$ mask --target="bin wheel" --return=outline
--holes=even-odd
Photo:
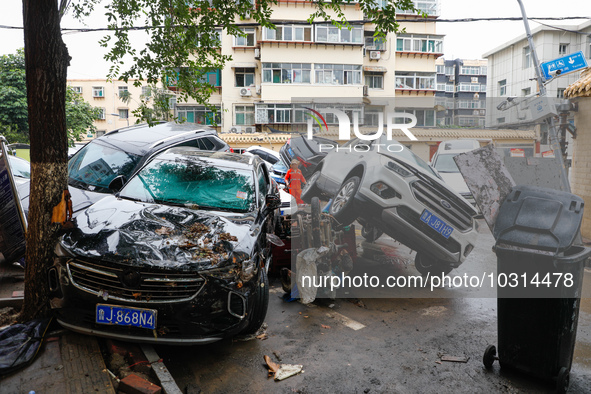
[[[497,354],[496,347],[493,345],[489,345],[484,352],[483,361],[484,366],[488,369],[491,368],[495,360],[497,359],[496,354]]]
[[[556,388],[556,392],[560,394],[562,394],[567,393],[570,382],[570,371],[564,367],[562,367],[559,372],[557,379]]]

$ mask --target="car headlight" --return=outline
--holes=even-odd
[[[379,196],[384,199],[388,199],[396,197],[401,199],[401,195],[395,190],[383,182],[377,182],[373,184],[372,184],[370,188],[371,191]]]
[[[413,175],[413,173],[407,170],[398,164],[392,161],[388,161],[386,165],[387,168],[392,171],[403,177],[408,177]]]

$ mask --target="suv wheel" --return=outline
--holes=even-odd
[[[447,275],[451,272],[453,268],[449,264],[445,262],[439,261],[435,258],[430,256],[423,253],[417,253],[415,259],[415,267],[420,274],[424,276],[429,275]]]
[[[316,171],[309,179],[302,190],[301,195],[301,199],[308,203],[312,200],[312,198],[317,196],[319,192],[317,185],[316,187],[316,182],[320,175],[320,171]]]
[[[333,216],[338,222],[345,226],[350,224],[359,216],[355,209],[355,196],[360,184],[360,177],[354,176],[345,180],[334,197],[329,209],[329,214]]]

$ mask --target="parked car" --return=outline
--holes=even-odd
[[[30,172],[30,164],[27,160],[11,155],[7,155],[13,177],[17,186],[21,184],[26,183],[29,181],[31,175]]]
[[[76,216],[74,229],[63,235],[56,248],[56,257],[49,273],[51,306],[58,320],[64,327],[78,332],[122,340],[181,345],[210,343],[225,337],[256,332],[264,322],[269,298],[267,272],[271,260],[270,245],[267,240],[273,231],[280,202],[277,188],[270,180],[262,160],[234,154],[200,151],[194,148],[176,147],[152,157],[129,181],[118,194],[105,197]]]
[[[328,212],[345,226],[357,219],[365,226],[384,232],[417,252],[415,266],[421,274],[448,272],[460,265],[474,248],[477,232],[474,217],[477,213],[471,205],[441,180],[430,166],[406,148],[395,141],[389,141],[383,136],[375,141],[353,140],[329,153],[319,165],[302,191],[302,198],[309,202],[314,195],[322,194],[334,198]]]
[[[247,148],[246,148],[243,154],[248,155],[256,155],[262,159],[265,163],[270,172],[273,165],[280,161],[279,153],[268,148],[257,146],[252,146]]]
[[[439,174],[446,183],[474,206],[476,205],[475,200],[453,158],[458,154],[467,152],[480,147],[478,140],[453,140],[451,141],[443,141],[440,145],[437,151],[432,158],[431,165],[437,170]]]
[[[284,164],[289,168],[291,162],[294,158],[300,162],[299,168],[306,179],[313,174],[318,164],[328,152],[338,146],[337,142],[321,137],[314,136],[311,140],[304,135],[301,136],[293,137],[288,140],[284,146],[280,148],[280,155]]]
[[[73,209],[75,214],[107,195],[113,193],[113,187],[121,187],[137,169],[141,168],[145,162],[158,153],[175,146],[186,146],[205,150],[229,152],[231,148],[222,140],[218,136],[215,130],[208,127],[190,123],[179,124],[172,122],[163,122],[151,127],[146,124],[136,125],[112,131],[100,137],[93,140],[78,151],[68,162],[69,188],[73,204]],[[19,186],[19,194],[25,211],[28,211],[29,183]]]
[[[288,167],[280,160],[272,166],[269,172],[272,179],[273,179],[280,185],[284,185],[286,184],[285,177],[288,170]]]

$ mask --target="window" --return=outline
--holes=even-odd
[[[438,83],[437,86],[437,91],[445,91],[446,89],[446,84],[444,83]]]
[[[461,66],[460,69],[460,74],[467,75],[480,75],[481,69],[480,71],[480,67],[476,66]]]
[[[529,68],[531,65],[531,50],[529,46],[523,48],[523,63],[522,68],[525,69]]]
[[[221,71],[218,69],[212,71],[208,71],[203,74],[201,78],[201,82],[206,83],[215,87],[217,87],[221,86]]]
[[[105,120],[106,118],[106,109],[104,108],[99,108],[99,112],[97,116],[97,120]]]
[[[435,16],[439,15],[438,4],[438,0],[422,0],[418,1],[416,0],[412,0],[416,8],[430,16]],[[396,14],[413,14],[415,13],[409,10],[404,10],[396,9]]]
[[[202,33],[198,33],[198,42],[197,46],[201,47],[205,47],[216,48],[221,47],[221,43],[222,29],[217,27],[214,31],[207,34]]]
[[[361,65],[326,64],[314,64],[315,76],[315,83],[320,84],[347,85],[357,85],[361,84]]]
[[[255,29],[253,28],[245,28],[243,29],[239,29],[242,31],[243,35],[237,36],[235,38],[235,46],[254,46],[255,44]]]
[[[445,74],[445,66],[443,65],[436,65],[436,73],[439,74]]]
[[[436,85],[435,81],[437,75],[429,73],[418,73],[420,72],[413,73],[403,72],[396,73],[395,89],[432,90],[436,90]]]
[[[459,91],[468,92],[480,92],[481,90],[481,84],[477,83],[471,83],[461,82],[459,85]]]
[[[386,50],[386,43],[384,39],[376,37],[373,36],[373,32],[369,31],[365,31],[365,46],[367,50]]]
[[[359,25],[351,25],[351,31],[345,27],[339,29],[339,28],[333,25],[316,25],[316,42],[339,43],[362,43],[363,35],[363,26]]]
[[[235,108],[235,125],[255,125],[254,117],[255,119],[255,111],[254,106],[250,106],[236,105]]]
[[[264,115],[262,115],[261,123],[267,123],[271,124],[276,123],[291,123],[291,104],[263,104],[258,106],[257,107],[257,113],[259,110],[264,111]],[[257,114],[257,118],[259,117]]]
[[[480,101],[478,100],[459,100],[458,103],[458,108],[463,109],[477,109],[481,107]]]
[[[246,87],[255,85],[255,74],[254,69],[250,68],[235,68],[235,87]]]
[[[557,91],[557,98],[564,98],[565,88],[558,88]]]
[[[408,36],[398,36],[397,41],[396,51],[403,52],[412,52],[435,53],[443,53],[443,39],[436,37],[417,35],[412,35]]]
[[[211,106],[211,108],[203,106],[177,106],[177,116],[181,119],[187,120],[185,122],[192,123],[210,125],[219,125],[221,122],[221,115],[219,106]]]
[[[500,124],[505,123],[505,117],[501,117],[497,118],[497,123]]]
[[[498,82],[499,96],[504,96],[508,93],[507,92],[506,80],[502,80]]]
[[[363,120],[363,125],[366,126],[379,126],[379,119],[381,113],[382,115],[382,121],[384,121],[383,114],[383,108],[379,107],[366,107]]]
[[[526,96],[530,95],[531,93],[531,88],[528,87],[528,88],[521,89],[521,95],[525,97]]]
[[[129,114],[129,110],[126,108],[124,109],[119,109],[118,111],[120,120],[121,119],[128,119]]]
[[[375,72],[365,72],[365,84],[366,86],[367,84],[370,89],[383,89],[383,73]]]
[[[124,97],[128,95],[128,87],[126,86],[119,86],[118,89],[118,96],[120,97]]]
[[[259,206],[264,206],[266,200],[266,196],[268,191],[268,183],[265,174],[266,171],[263,170],[261,165],[257,171],[258,185],[259,191],[258,198],[259,202]]]
[[[446,92],[454,93],[455,91],[455,86],[452,84],[446,84],[445,89]]]
[[[415,110],[403,110],[400,112],[410,113],[415,115],[417,119],[416,127],[430,127],[435,126],[435,110],[423,109],[417,109]],[[396,124],[403,124],[409,122],[409,118],[395,118],[394,120]]]
[[[565,55],[569,52],[568,51],[569,44],[559,44],[559,55]]]
[[[449,76],[452,75],[454,75],[454,69],[456,69],[452,66],[446,66],[445,69],[445,74]]]
[[[104,97],[104,87],[100,86],[96,86],[98,87],[92,87],[93,97],[97,98],[100,97]]]
[[[142,86],[142,91],[141,95],[143,98],[147,98],[151,97],[151,87],[149,86]]]
[[[309,42],[313,41],[312,38],[312,26],[296,25],[277,25],[275,30],[267,28],[264,29],[264,40],[287,41],[305,41]]]
[[[73,91],[79,94],[82,94],[83,91],[81,86],[72,86]]]
[[[311,83],[311,64],[307,63],[263,63],[263,82],[276,84],[287,83],[304,83],[308,84]]]

